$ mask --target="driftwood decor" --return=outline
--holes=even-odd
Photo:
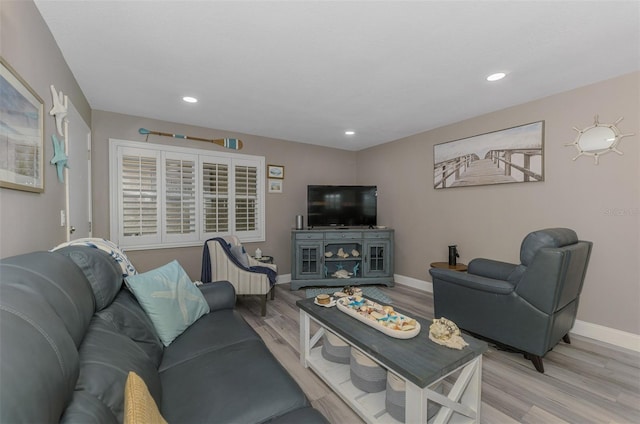
[[[544,120],[532,123],[435,145],[434,150],[434,188],[439,189],[453,187],[544,181]]]

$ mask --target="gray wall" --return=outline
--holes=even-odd
[[[56,43],[33,2],[29,1],[1,1],[0,8],[0,53],[19,74],[37,93],[44,100],[44,193],[39,194],[0,188],[0,258],[34,250],[42,250],[50,248],[66,240],[65,230],[60,225],[60,210],[65,208],[64,184],[58,182],[56,175],[56,168],[48,163],[53,155],[51,136],[55,131],[55,121],[48,113],[52,106],[52,99],[49,86],[52,84],[65,93],[87,123],[91,122],[91,112],[88,103],[68,67]]]
[[[464,264],[477,256],[519,263],[519,247],[524,236],[532,230],[563,226],[575,229],[580,238],[593,241],[594,247],[578,314],[579,320],[640,334],[640,245],[640,148],[640,73],[635,73],[429,131],[370,149],[358,152],[358,182],[379,185],[379,222],[396,229],[396,273],[421,280],[431,281],[427,271],[430,261],[447,260],[448,245],[457,244]],[[545,182],[433,190],[433,144],[435,144],[510,127],[539,120],[546,121],[545,158]],[[576,137],[573,127],[583,128],[592,125],[594,114],[599,114],[601,122],[612,122],[621,117],[625,118],[619,125],[623,133],[635,133],[633,137],[623,138],[619,146],[624,156],[611,153],[601,157],[599,166],[589,157],[581,157],[574,162],[575,148],[562,146]]]
[[[141,127],[157,131],[185,134],[190,136],[208,138],[237,137],[244,141],[244,148],[240,153],[264,156],[267,164],[283,165],[285,169],[285,178],[283,182],[283,193],[266,193],[266,243],[246,243],[245,248],[252,254],[258,246],[265,254],[274,256],[281,274],[290,273],[290,232],[297,214],[306,215],[306,188],[308,184],[351,184],[355,180],[356,170],[355,153],[351,152],[262,137],[184,125],[94,110],[92,115],[93,181],[93,204],[94,236],[109,238],[108,143],[109,138],[141,141],[146,138],[137,132]],[[178,260],[192,279],[200,279],[202,246],[176,249],[164,249],[127,252],[137,268],[144,271],[164,264],[174,259]],[[209,143],[165,137],[151,136],[149,141],[160,144],[182,145],[195,148],[218,150],[223,148]]]
[[[136,129],[141,127],[210,138],[236,134],[246,142],[245,153],[265,156],[267,163],[285,166],[284,194],[267,194],[267,242],[247,245],[249,252],[259,246],[265,253],[274,255],[282,273],[290,273],[289,231],[297,214],[306,214],[306,184],[376,183],[379,187],[379,223],[396,228],[396,274],[429,281],[428,262],[446,259],[447,245],[457,243],[464,262],[479,256],[517,262],[519,245],[524,235],[534,229],[555,226],[574,227],[580,236],[595,243],[578,319],[640,335],[640,278],[639,274],[640,230],[640,173],[639,124],[640,74],[636,73],[426,132],[357,153],[145,119],[100,111],[92,112],[32,1],[1,1],[0,22],[1,53],[45,101],[45,113],[51,108],[50,83],[65,92],[93,130],[94,236],[109,237],[107,166],[108,138],[142,140]],[[537,120],[546,120],[545,162],[546,182],[538,183],[436,190],[432,188],[432,156],[434,144],[513,126]],[[53,118],[45,119],[45,191],[42,195],[0,188],[0,257],[49,248],[65,240],[63,228],[59,226],[59,211],[64,208],[64,186],[57,182],[54,167],[47,164],[53,153],[50,138],[55,126]],[[622,117],[621,130],[637,134],[623,140],[620,146],[624,156],[606,155],[596,167],[591,159],[583,157],[574,162],[575,149],[562,146],[576,137],[572,127],[587,127],[596,113],[604,123]],[[177,258],[193,278],[199,277],[201,248],[189,248],[131,252],[131,258],[141,270],[147,270]],[[176,143],[173,139],[155,138],[153,142]],[[202,148],[205,144],[188,141],[185,145]]]

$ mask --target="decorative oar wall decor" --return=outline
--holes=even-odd
[[[156,131],[152,131],[144,128],[140,128],[138,133],[145,135],[155,135],[171,137],[181,139],[195,140],[198,141],[210,142],[223,147],[234,150],[241,150],[243,147],[243,143],[241,140],[233,138],[212,139],[208,139],[196,137],[191,137],[183,135],[177,134],[168,133]]]

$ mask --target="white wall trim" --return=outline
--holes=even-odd
[[[433,293],[433,287],[431,282],[420,280],[398,274],[394,274],[394,279],[395,283],[403,285],[420,290],[426,291],[432,293]]]
[[[577,319],[571,331],[574,334],[607,343],[616,346],[628,349],[636,352],[640,352],[640,335],[583,321]],[[396,274],[394,277],[397,284],[403,285],[428,292],[433,294],[433,286],[431,282],[416,279]]]
[[[283,274],[277,276],[276,284],[281,284],[290,283],[291,281],[291,274]]]
[[[619,330],[584,321],[576,320],[571,332],[578,335],[590,338],[631,350],[636,352],[640,352],[640,335]]]

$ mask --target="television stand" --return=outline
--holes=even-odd
[[[394,229],[378,229],[329,227],[321,229],[293,230],[291,234],[292,269],[291,290],[296,290],[303,287],[312,286],[342,287],[346,285],[383,284],[389,286],[394,286]]]

